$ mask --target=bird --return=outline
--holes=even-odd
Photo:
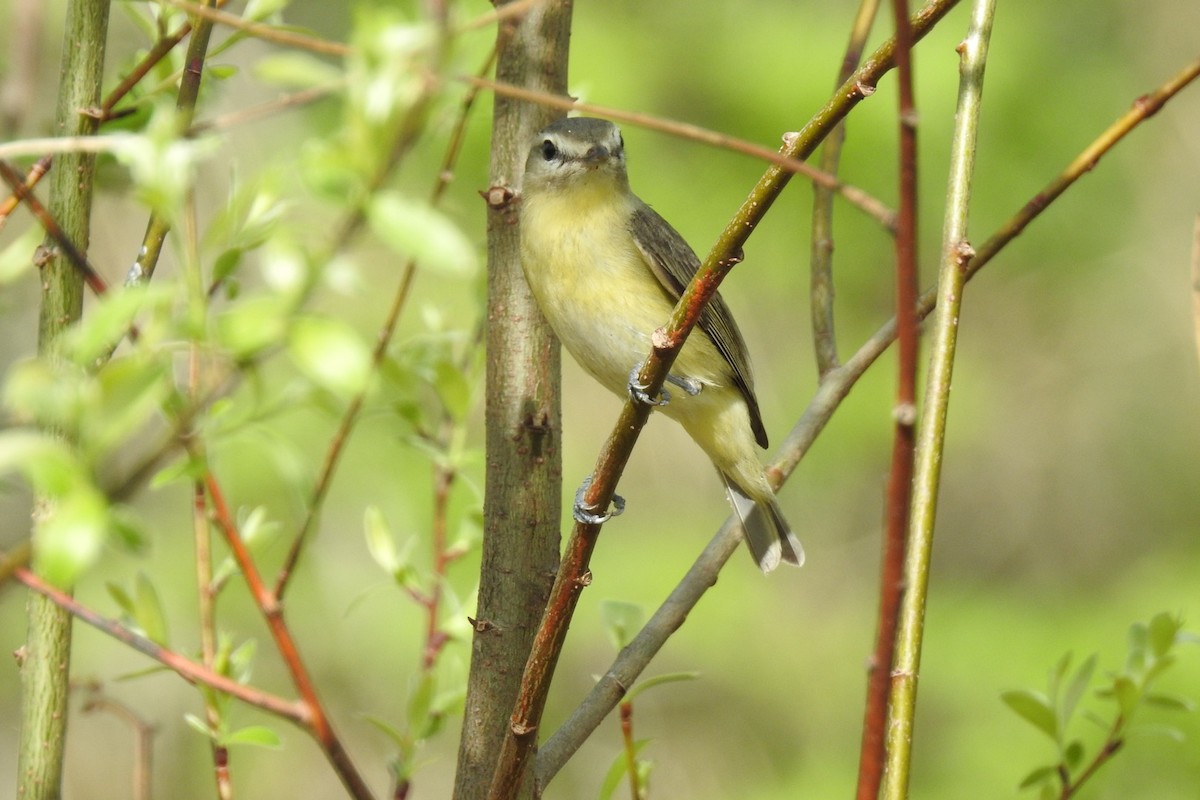
[[[554,121],[534,136],[527,156],[520,191],[520,249],[523,272],[538,307],[563,346],[589,375],[621,398],[630,393],[680,423],[711,460],[723,480],[749,550],[759,568],[766,574],[782,563],[802,565],[805,552],[784,517],[758,457],[756,446],[767,448],[768,439],[756,397],[747,347],[728,307],[719,294],[713,296],[673,364],[665,383],[682,391],[664,390],[659,398],[648,397],[635,378],[650,349],[652,333],[668,321],[681,294],[701,263],[682,235],[629,188],[624,143],[619,126],[603,118],[573,117]],[[574,518],[592,523],[607,519],[582,507],[584,484],[577,495]]]

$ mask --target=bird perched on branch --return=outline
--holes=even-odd
[[[678,421],[708,455],[724,481],[751,554],[764,573],[784,562],[799,565],[805,560],[802,547],[785,520],[758,458],[756,446],[767,447],[767,437],[758,407],[745,343],[726,304],[718,294],[712,298],[674,363],[666,383],[682,391],[650,398],[636,380],[640,366],[651,349],[651,334],[670,319],[675,305],[701,262],[679,233],[629,189],[623,139],[617,126],[603,119],[569,118],[549,124],[532,142],[522,182],[521,247],[523,270],[538,305],[562,344],[588,373],[613,392],[659,406],[666,415]],[[583,507],[583,488],[576,499],[575,519],[597,523],[608,517]]]

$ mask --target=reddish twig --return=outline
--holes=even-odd
[[[868,671],[868,681],[861,746],[857,793],[858,800],[874,800],[878,795],[884,770],[887,703],[898,618],[903,589],[902,577],[911,503],[915,443],[918,324],[916,305],[919,291],[917,265],[917,162],[916,110],[913,94],[911,54],[912,37],[907,10],[907,0],[893,0],[897,44],[896,53],[899,93],[899,218],[896,242],[896,286],[895,299],[898,352],[898,370],[892,455],[888,481],[876,640]]]
[[[302,726],[309,727],[311,722],[309,709],[302,703],[287,700],[236,682],[207,668],[132,631],[118,622],[107,618],[84,606],[68,594],[51,586],[27,569],[21,568],[14,573],[17,580],[77,618],[169,668],[190,682],[205,685]]]
[[[97,295],[103,295],[107,290],[107,285],[83,254],[63,231],[57,222],[45,207],[25,185],[26,177],[5,161],[0,160],[0,177],[9,185],[18,201],[25,204],[60,250],[80,273],[87,284]]]
[[[315,687],[301,657],[296,643],[283,617],[283,609],[275,594],[267,588],[238,530],[220,487],[211,471],[206,469],[203,478],[204,486],[217,524],[238,565],[253,598],[264,618],[275,644],[308,713],[309,730],[321,746],[332,766],[351,795],[359,800],[368,800],[372,795],[334,730],[316,692]]]
[[[30,169],[22,181],[22,185],[26,192],[31,191],[51,167],[53,156],[47,155],[41,157]],[[21,197],[15,192],[0,205],[0,230],[6,223],[8,217],[21,201]]]

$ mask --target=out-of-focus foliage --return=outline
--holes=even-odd
[[[216,392],[240,374],[235,391],[194,419],[207,453],[268,575],[282,562],[348,395],[366,385],[366,404],[288,598],[288,619],[345,740],[375,787],[387,786],[386,763],[422,797],[449,794],[477,559],[481,426],[478,340],[489,102],[478,103],[449,195],[435,212],[426,204],[464,88],[451,82],[432,104],[424,130],[380,195],[370,185],[419,89],[418,69],[445,58],[443,76],[477,70],[492,43],[490,31],[467,32],[438,54],[416,4],[295,0],[246,10],[358,48],[351,60],[299,53],[218,28],[197,119],[203,126],[296,89],[335,86],[325,100],[203,131],[187,144],[168,137],[180,49],[135,92],[134,114],[115,123],[137,137],[103,166],[89,259],[118,288],[144,232],[147,204],[167,210],[177,227],[149,291],[91,302],[60,363],[33,362],[38,282],[26,260],[39,239],[19,210],[0,239],[0,348],[6,407],[0,466],[64,501],[63,557],[48,568],[85,603],[193,654],[198,642],[190,508],[196,464],[177,456],[150,488],[113,504],[103,494],[134,471],[188,409],[189,347],[197,347],[205,386]],[[1120,662],[1115,633],[1166,608],[1194,630],[1200,539],[1200,380],[1190,318],[1188,254],[1200,180],[1200,96],[1193,86],[1110,155],[970,285],[961,325],[916,732],[913,795],[928,799],[1014,796],[1030,765],[1046,762],[1045,743],[997,700],[1065,652],[1096,652],[1098,665]],[[878,541],[891,418],[891,366],[886,356],[852,393],[780,497],[810,556],[805,569],[764,579],[739,555],[653,667],[652,675],[695,669],[703,676],[637,697],[637,737],[653,740],[654,797],[847,797],[853,788],[867,655],[872,641]],[[576,4],[571,85],[582,99],[692,122],[769,145],[802,124],[829,96],[854,5],[819,2],[613,2]],[[1195,57],[1200,10],[1192,1],[1001,3],[987,72],[971,238],[988,236],[1136,98]],[[552,730],[612,659],[599,604],[615,599],[655,608],[728,512],[715,476],[680,431],[655,418],[621,485],[630,511],[604,530],[544,723]],[[197,693],[134,653],[80,627],[73,668],[154,722],[158,794],[211,796],[209,740],[283,745],[281,750],[237,748],[232,765],[239,796],[338,796],[339,786],[300,733],[238,703],[222,705],[219,730],[204,721]],[[771,441],[781,442],[816,386],[807,314],[810,187],[796,179],[755,234],[723,290],[748,340]],[[763,169],[748,158],[624,126],[633,188],[703,252]],[[923,274],[933,276],[964,8],[957,9],[917,50]],[[1198,716],[1145,707],[1138,721],[1176,725],[1187,739],[1132,737],[1082,796],[1192,800],[1200,783]],[[891,313],[890,240],[880,228],[840,203],[834,228],[839,348],[844,358]],[[290,686],[222,549],[217,554],[224,672],[286,694]],[[889,76],[850,118],[844,179],[895,203],[895,83]],[[127,732],[108,716],[73,719],[66,796],[126,797]],[[571,365],[566,366],[564,503],[616,418],[617,404]],[[434,587],[431,552],[437,474],[456,475],[445,509],[451,564],[436,628],[447,636],[433,671],[420,668],[430,621],[419,601]],[[184,18],[159,4],[118,3],[110,42],[111,86],[158,31]],[[599,791],[620,735],[611,720],[557,779],[548,797],[592,797]],[[424,259],[380,375],[362,370],[410,255]],[[0,550],[23,540],[30,526],[27,482],[11,480],[0,495]],[[24,637],[22,593],[0,587],[0,650],[15,651]],[[48,3],[39,97],[53,98],[62,8]],[[1200,661],[1187,647],[1157,689],[1186,696],[1200,681]],[[329,254],[339,224],[354,207],[367,214],[351,248]],[[19,718],[13,667],[0,682],[0,719]],[[41,135],[53,116],[47,99],[15,134]],[[24,428],[36,422],[70,432],[73,451]],[[134,321],[140,338],[94,368]],[[482,3],[452,5],[458,22],[491,9]],[[14,756],[0,758],[0,786],[13,784]],[[13,725],[0,732],[0,753],[15,754]]]

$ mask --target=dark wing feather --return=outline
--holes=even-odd
[[[681,235],[650,207],[639,201],[630,221],[630,228],[638,247],[655,276],[673,301],[677,301],[700,266],[700,260]],[[761,447],[766,448],[768,441],[753,388],[753,381],[746,345],[726,304],[718,293],[711,300],[702,313],[698,323],[700,328],[714,343],[730,366],[734,384],[742,394],[749,409],[751,426],[757,442]]]

